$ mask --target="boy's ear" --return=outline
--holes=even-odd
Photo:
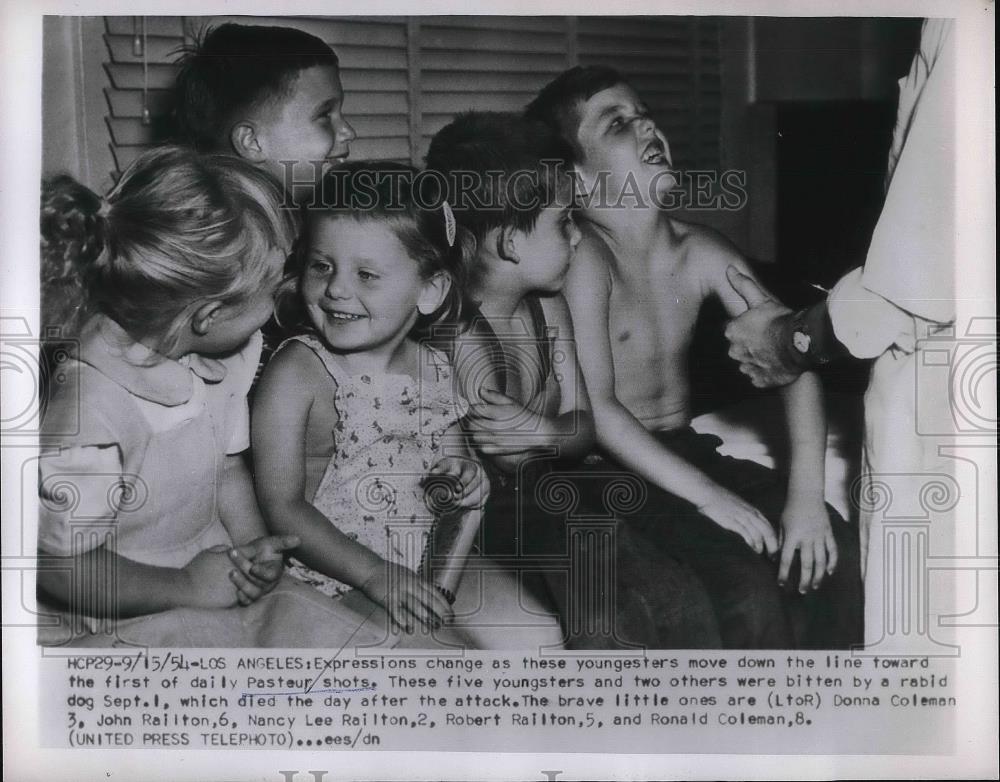
[[[266,158],[258,136],[256,127],[250,121],[242,121],[234,125],[230,133],[230,141],[235,153],[240,157],[255,163],[260,163]]]
[[[451,288],[451,277],[443,272],[438,272],[428,279],[424,281],[420,295],[417,302],[417,308],[420,314],[427,316],[433,314],[444,302]]]
[[[208,301],[198,306],[191,319],[191,328],[194,333],[199,336],[204,336],[208,333],[219,316],[221,311],[224,306],[222,302],[216,301]]]
[[[498,256],[506,261],[512,262],[516,264],[521,261],[517,253],[516,229],[510,226],[503,226],[497,230],[496,247]]]

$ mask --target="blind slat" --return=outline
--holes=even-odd
[[[372,115],[397,115],[406,116],[408,109],[408,102],[406,92],[375,92],[356,90],[349,90],[344,102],[345,110],[352,119],[356,112]]]
[[[133,161],[137,157],[150,147],[146,146],[129,146],[112,144],[111,148],[115,162],[117,172],[123,172]]]
[[[432,52],[421,52],[422,67],[427,70],[457,70],[468,69],[496,73],[515,72],[549,72],[554,75],[565,68],[565,57],[561,54],[513,54],[481,52],[470,53]],[[487,90],[489,85],[483,85]]]
[[[313,18],[303,17],[260,17],[216,16],[204,19],[196,18],[191,19],[190,26],[194,34],[199,34],[209,26],[216,27],[229,22],[243,25],[293,27],[315,36],[333,45],[360,44],[376,46],[405,46],[405,19],[400,17]]]
[[[147,37],[145,42],[146,62],[153,63],[172,65],[180,54],[179,50],[183,43],[183,39],[178,37]],[[136,55],[134,47],[135,42],[133,36],[115,35],[107,35],[106,39],[113,61],[121,63],[141,63],[143,59],[142,53]]]
[[[636,39],[650,38],[690,40],[690,21],[683,17],[665,17],[635,16],[601,17],[579,16],[578,21],[578,28],[580,36],[623,36]]]
[[[410,155],[408,135],[406,138],[394,139],[365,139],[360,137],[351,143],[351,159],[385,159],[408,160]]]
[[[374,92],[401,92],[405,94],[407,87],[407,78],[405,72],[393,71],[375,72],[377,71],[342,69],[340,73],[342,85],[346,93],[345,98],[348,102],[351,98],[350,93],[367,91]]]
[[[407,66],[405,50],[393,49],[384,47],[338,46],[336,50],[341,69],[405,70]]]
[[[642,41],[621,37],[602,37],[588,40],[580,38],[580,50],[587,52],[588,56],[620,57],[627,58],[644,58],[651,61],[660,60],[675,60],[679,58],[687,59],[690,55],[690,41]],[[627,66],[622,63],[613,63],[619,69]]]
[[[548,73],[506,73],[499,79],[495,73],[468,70],[463,72],[429,71],[422,73],[421,79],[424,90],[430,92],[442,91],[461,92],[483,92],[485,83],[491,82],[491,91],[499,93],[510,92],[536,92],[553,77]]]
[[[142,125],[141,119],[137,118],[116,119],[108,118],[107,122],[110,130],[112,143],[116,145],[129,146],[152,145],[157,142],[152,125]]]
[[[559,51],[565,44],[565,37],[559,33],[536,33],[520,31],[498,31],[491,29],[482,29],[422,28],[421,47],[426,51],[437,50],[495,52],[519,52],[530,53],[542,51]]]
[[[111,117],[122,118],[129,117],[142,118],[143,94],[141,90],[127,90],[106,88],[105,93],[111,112]],[[152,115],[161,115],[168,109],[169,97],[169,92],[161,89],[147,93],[147,104]]]
[[[140,64],[130,63],[107,63],[106,68],[113,87],[119,89],[125,89],[142,90],[144,85],[144,77],[143,68]],[[147,70],[148,80],[147,84],[149,89],[169,89],[173,86],[176,70],[175,66],[151,64]]]
[[[534,97],[532,93],[477,94],[469,93],[434,93],[423,96],[424,114],[452,114],[465,111],[520,111]]]
[[[105,21],[106,29],[110,34],[133,36],[137,33],[141,35],[144,23],[146,36],[165,36],[183,39],[185,31],[183,17],[157,16],[138,17],[134,16],[106,16]]]
[[[565,28],[565,17],[503,16],[429,16],[419,18],[422,29],[434,30],[438,28],[456,28],[561,33]]]
[[[360,138],[386,138],[407,137],[409,133],[409,124],[407,116],[381,116],[359,115],[352,114],[348,119]]]

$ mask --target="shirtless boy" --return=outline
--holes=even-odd
[[[473,239],[466,293],[476,305],[469,329],[456,339],[455,370],[466,397],[475,401],[467,423],[471,438],[489,470],[492,489],[484,523],[484,542],[491,555],[502,553],[517,569],[530,562],[529,571],[554,558],[543,570],[548,589],[559,613],[568,649],[598,649],[638,645],[660,648],[714,648],[720,644],[711,606],[696,576],[608,516],[602,492],[611,490],[608,473],[585,472],[577,461],[593,447],[593,425],[574,347],[570,314],[560,293],[581,235],[573,219],[572,179],[565,163],[572,154],[568,145],[546,125],[509,114],[473,112],[461,115],[435,135],[427,156],[427,166],[453,183],[469,183],[450,194],[458,224]],[[607,565],[616,579],[610,587],[588,563],[602,553],[585,535],[571,535],[571,519],[604,518],[616,529],[617,568]],[[578,566],[565,567],[568,550],[588,547]],[[574,498],[570,503],[553,502],[555,493]]]
[[[656,206],[676,184],[668,144],[639,96],[613,68],[577,67],[562,74],[541,91],[526,113],[558,130],[574,149],[578,182],[585,192],[583,234],[564,291],[571,310],[582,368],[593,409],[597,440],[608,455],[660,488],[635,521],[698,573],[713,600],[725,646],[739,648],[844,647],[859,640],[860,594],[856,531],[825,506],[822,493],[826,433],[819,380],[806,373],[782,393],[789,422],[791,463],[786,496],[781,496],[782,479],[764,467],[718,455],[717,440],[692,431],[687,357],[701,305],[710,297],[720,298],[731,317],[740,314],[746,306],[732,295],[725,271],[731,265],[753,278],[752,270],[736,249],[712,229],[682,222]]]

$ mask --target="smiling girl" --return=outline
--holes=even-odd
[[[337,192],[342,208],[308,209],[297,253],[296,298],[282,320],[297,319],[303,333],[285,342],[268,366],[255,399],[253,435],[258,492],[272,528],[301,538],[289,571],[332,596],[355,603],[359,592],[386,610],[389,628],[406,634],[387,637],[387,642],[410,644],[417,629],[436,630],[452,617],[453,595],[418,574],[430,528],[442,509],[435,504],[442,481],[449,482],[453,509],[475,514],[485,501],[489,486],[478,463],[471,458],[458,422],[468,409],[464,401],[453,396],[453,379],[446,355],[418,341],[415,329],[458,313],[464,257],[448,205],[425,209],[410,187],[417,171],[368,162],[349,165],[328,174],[323,193]]]

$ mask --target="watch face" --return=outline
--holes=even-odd
[[[809,335],[800,331],[794,331],[792,340],[794,347],[802,354],[808,353],[811,343],[811,339]]]

